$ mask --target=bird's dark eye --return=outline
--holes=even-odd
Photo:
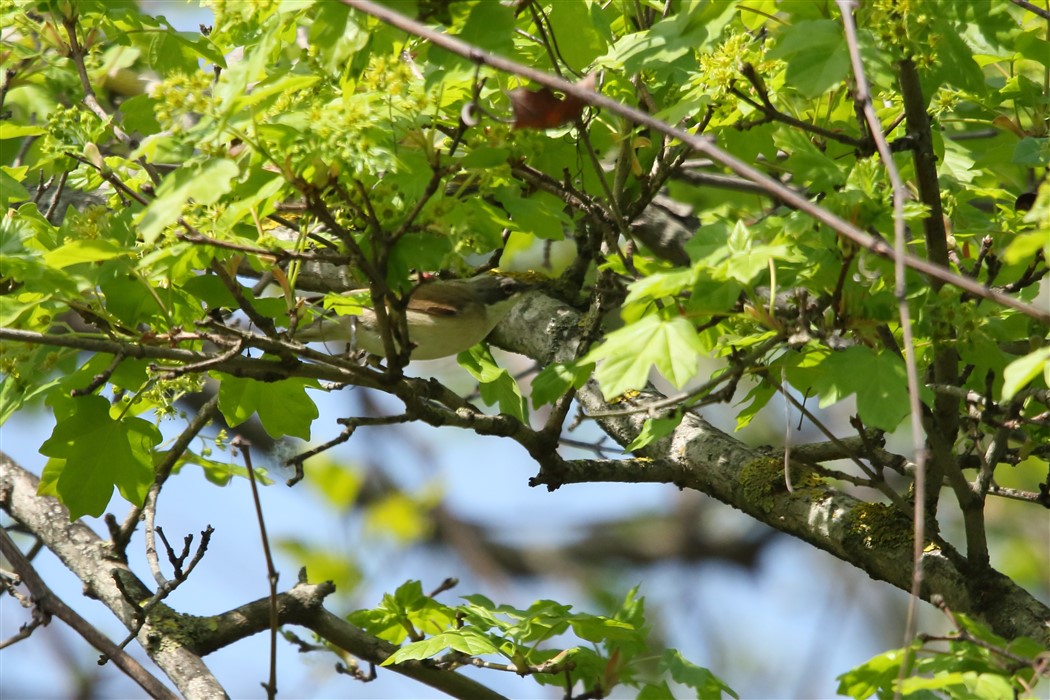
[[[508,297],[519,291],[523,286],[514,278],[505,277],[500,279],[500,289]]]

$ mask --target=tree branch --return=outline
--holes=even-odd
[[[1041,8],[1026,0],[1010,0],[1016,5],[1031,12],[1044,19],[1050,21],[1050,9]]]
[[[132,630],[137,624],[136,610],[127,600],[121,587],[135,599],[147,599],[151,593],[127,566],[109,556],[109,547],[96,533],[83,524],[69,522],[69,512],[54,498],[37,495],[37,478],[0,453],[0,507],[40,537],[43,543],[82,581],[90,595],[109,607],[125,626]],[[270,627],[271,598],[267,597],[211,618],[191,618],[204,625],[193,625],[198,634],[186,634],[184,638],[175,638],[164,624],[154,625],[148,618],[138,635],[138,641],[185,697],[224,697],[225,693],[201,659],[205,655]],[[373,637],[323,608],[323,598],[335,590],[330,582],[314,586],[302,582],[276,599],[281,624],[299,624],[316,632],[330,642],[365,660],[379,665],[398,648]],[[394,671],[428,685],[457,698],[507,700],[483,685],[453,672],[436,670],[421,662],[405,662],[389,668]],[[101,649],[114,660],[125,653],[110,643],[114,649]],[[158,697],[175,697],[169,692]],[[158,635],[164,643],[152,641]]]
[[[634,460],[568,460],[533,477],[532,484],[556,488],[569,483],[663,483],[698,490],[778,530],[793,535],[874,576],[908,592],[912,581],[912,538],[910,518],[883,505],[867,503],[835,489],[803,467],[792,494],[784,487],[782,459],[776,454],[752,448],[718,430],[691,412],[673,433],[641,449]],[[990,569],[976,577],[949,544],[937,539],[923,554],[924,583],[920,594],[925,601],[938,592],[955,609],[984,618],[1003,637],[1029,636],[1045,644],[1050,643],[1050,609],[1004,575]],[[513,309],[491,338],[497,345],[548,362],[570,359],[578,340],[580,315],[567,305],[532,291]],[[597,419],[602,429],[621,445],[628,445],[641,432],[647,417],[644,412],[620,412]],[[589,414],[608,413],[611,407],[593,380],[578,392],[578,399]],[[660,402],[664,397],[650,388],[627,400],[622,397],[616,408]]]
[[[176,700],[177,696],[133,658],[115,644],[52,592],[44,582],[30,562],[22,553],[4,529],[0,529],[0,551],[28,588],[37,607],[46,613],[64,621],[94,647],[101,652],[152,697],[167,700]]]
[[[322,601],[336,589],[332,583],[308,584],[301,577],[299,583],[287,592],[279,594],[276,601],[279,621],[283,624],[295,624],[308,628],[329,642],[361,659],[379,665],[397,650],[397,646],[374,637],[324,608]],[[204,619],[205,626],[215,632],[203,639],[197,649],[202,656],[270,628],[271,599],[267,597],[253,601],[228,612]],[[390,670],[428,685],[457,698],[480,698],[490,700],[505,700],[503,696],[477,682],[453,672],[438,670],[420,661],[409,661],[390,666]]]
[[[113,557],[109,545],[83,523],[69,521],[69,512],[55,498],[37,495],[39,480],[12,461],[6,454],[0,453],[0,507],[13,518],[26,526],[83,582],[86,593],[108,607],[126,628],[133,630],[138,623],[139,610],[128,602],[122,588],[136,600],[147,600],[152,594],[125,563]],[[137,635],[138,640],[149,656],[165,673],[185,697],[225,697],[225,692],[201,658],[181,642],[155,627],[147,620]],[[150,639],[158,634],[165,638],[166,644],[155,644]],[[117,658],[108,651],[109,658]]]
[[[122,353],[130,358],[160,359],[185,364],[208,363],[206,369],[264,381],[276,381],[293,377],[308,378],[380,389],[381,385],[377,375],[361,366],[343,361],[337,357],[313,351],[297,343],[274,340],[252,334],[245,334],[254,347],[268,351],[272,349],[295,353],[305,358],[322,361],[326,364],[289,363],[282,361],[241,357],[222,358],[221,354],[177,348],[166,345],[149,345],[142,342],[121,341],[73,334],[46,334],[9,328],[0,328],[0,340],[50,346],[74,348],[79,350],[116,355]]]

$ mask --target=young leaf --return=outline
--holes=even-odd
[[[850,69],[848,49],[840,22],[828,19],[804,21],[787,26],[777,34],[779,42],[767,55],[771,58],[780,58],[787,62],[786,83],[807,97],[817,97],[846,78]]]
[[[678,426],[681,422],[684,414],[677,414],[667,418],[647,418],[642,429],[632,442],[623,449],[628,452],[633,452],[641,449],[652,442],[672,433]]]
[[[152,449],[161,442],[160,432],[153,424],[131,416],[116,421],[110,414],[110,403],[103,397],[92,395],[72,400],[70,415],[59,418],[51,435],[40,448],[41,454],[53,457],[47,479],[41,479],[41,491],[55,494],[68,509],[73,520],[86,515],[101,516],[109,502],[115,485],[126,500],[135,505],[141,504],[153,479]]]
[[[606,398],[610,399],[630,390],[644,388],[653,365],[669,381],[679,388],[695,376],[703,347],[692,324],[685,318],[677,316],[667,320],[652,314],[607,335],[605,342],[590,351],[579,363],[599,363],[595,375]]]
[[[463,628],[458,630],[437,634],[420,641],[408,644],[401,648],[384,661],[381,665],[387,666],[409,660],[418,660],[432,658],[442,653],[448,648],[472,656],[498,653],[498,649],[486,638],[470,628]]]
[[[667,670],[672,679],[677,682],[696,689],[698,700],[721,700],[725,694],[738,699],[739,697],[727,684],[705,668],[693,664],[687,660],[676,650],[669,649],[664,652],[660,662],[661,667]]]
[[[854,346],[841,351],[828,353],[818,365],[806,370],[797,369],[788,373],[793,385],[800,389],[811,388],[821,396],[820,407],[827,407],[855,393],[858,413],[866,424],[886,430],[894,430],[908,413],[909,405],[904,363],[900,358],[887,352],[877,353],[865,346]],[[808,377],[812,383],[798,381],[795,377]]]
[[[184,206],[191,199],[203,204],[213,203],[232,188],[231,180],[239,174],[239,168],[233,161],[221,159],[212,159],[194,166],[188,165],[173,172],[167,176],[157,189],[157,196],[141,214],[139,220],[139,229],[145,243],[153,243],[165,227],[175,223],[182,215]]]
[[[552,403],[571,388],[579,389],[586,383],[594,369],[593,365],[588,364],[580,365],[571,365],[563,363],[552,363],[543,369],[533,380],[531,386],[531,392],[533,408]]]
[[[1010,400],[1023,388],[1042,373],[1045,385],[1050,386],[1050,347],[1042,347],[1010,363],[1003,372],[1003,381],[1002,398],[1005,402]]]
[[[316,406],[306,393],[306,387],[318,387],[315,380],[291,379],[268,383],[250,379],[222,375],[219,393],[219,409],[231,426],[239,425],[256,413],[268,433],[276,438],[288,435],[309,440],[312,422],[320,415]]]
[[[459,363],[478,381],[481,395],[487,405],[498,405],[500,412],[510,415],[523,422],[527,422],[528,412],[527,404],[514,378],[504,369],[497,365],[489,349],[482,343],[456,356]]]

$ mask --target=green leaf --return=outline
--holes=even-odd
[[[812,380],[811,388],[821,396],[820,407],[824,408],[856,393],[857,411],[863,421],[868,425],[889,431],[895,429],[910,411],[905,367],[902,359],[888,352],[877,353],[866,346],[854,346],[844,350],[828,353],[818,365],[803,374]],[[793,377],[792,382],[800,390],[808,387],[796,383]],[[789,372],[789,377],[799,376],[798,370]]]
[[[739,300],[743,285],[733,280],[717,280],[704,278],[697,281],[689,298],[685,301],[684,305],[689,314],[707,315],[720,314],[731,310]],[[703,271],[702,267],[698,268]]]
[[[698,700],[719,700],[726,694],[733,698],[740,698],[729,686],[707,669],[693,664],[684,658],[676,649],[666,649],[660,660],[660,666],[666,670],[674,681],[696,689]]]
[[[938,18],[935,24],[937,34],[935,39],[938,45],[937,58],[938,62],[937,71],[940,82],[955,86],[963,90],[980,95],[986,92],[987,88],[982,70],[974,58],[974,53],[961,37],[961,27],[954,26],[943,18]]]
[[[694,268],[680,269],[648,275],[631,283],[628,287],[628,295],[624,302],[624,305],[665,299],[673,297],[693,287],[698,277],[698,270]]]
[[[184,465],[193,464],[200,466],[204,473],[205,478],[210,482],[218,486],[225,486],[229,484],[235,474],[247,477],[247,470],[242,467],[236,467],[227,461],[214,460],[190,450],[185,450],[177,462],[177,467],[181,469]],[[157,453],[157,459],[161,460],[168,455],[168,451]],[[258,473],[256,478],[263,478]]]
[[[429,534],[432,528],[432,521],[427,504],[421,502],[400,491],[396,491],[380,498],[368,506],[364,523],[367,531],[394,538],[403,544],[415,542]]]
[[[483,344],[479,344],[457,355],[457,361],[478,381],[481,395],[487,405],[498,405],[500,412],[510,415],[523,422],[528,421],[528,406],[516,382],[509,372],[497,365],[489,349]]]
[[[771,260],[778,259],[788,260],[797,255],[788,245],[758,245],[735,252],[723,266],[726,276],[745,284],[749,283],[760,274],[769,270]]]
[[[401,237],[396,243],[391,252],[390,262],[388,266],[388,277],[392,274],[401,279],[407,278],[410,270],[415,269],[439,269],[448,265],[448,260],[453,251],[453,241],[447,236],[424,233],[411,233]]]
[[[596,377],[606,398],[610,399],[630,390],[639,390],[647,384],[650,368],[654,367],[678,389],[695,376],[703,347],[692,324],[686,319],[679,316],[664,320],[654,313],[607,335],[604,343],[592,349],[579,363],[597,363]]]
[[[34,399],[47,393],[62,382],[61,377],[35,386],[28,386],[21,379],[5,373],[0,379],[0,427],[4,424],[10,417],[27,403]],[[31,356],[41,362],[47,359],[47,355],[54,350],[46,346],[34,350]]]
[[[469,8],[469,14],[458,35],[464,41],[487,51],[508,53],[513,50],[512,43],[514,28],[514,8],[498,2],[483,1],[463,4]]]
[[[562,213],[563,203],[552,195],[540,191],[526,198],[508,188],[503,188],[497,196],[497,198],[510,215],[516,230],[533,234],[540,238],[548,240],[562,240],[564,228],[570,223],[568,218]]]
[[[874,657],[857,667],[839,676],[838,693],[859,700],[865,700],[880,691],[889,691],[900,670],[900,666],[904,659],[904,654],[902,650],[891,650]]]
[[[157,31],[150,34],[148,61],[151,66],[165,76],[174,73],[190,74],[198,70],[198,62],[202,58],[220,67],[225,68],[225,59],[206,37],[198,37],[192,41],[173,31]]]
[[[988,673],[979,673],[972,671],[939,672],[930,677],[912,677],[904,679],[900,686],[901,695],[908,698],[922,691],[944,691],[949,697],[956,698],[998,700],[997,699],[1015,697],[1013,685],[1008,679],[1000,675]]]
[[[1011,264],[1029,260],[1041,250],[1046,258],[1050,260],[1050,228],[1018,234],[1009,244],[1003,255],[1004,260]]]
[[[407,636],[409,628],[437,634],[446,631],[455,622],[456,616],[453,609],[438,602],[423,594],[421,583],[417,580],[404,583],[392,594],[385,594],[381,603],[376,609],[358,611],[350,615],[350,621],[362,627],[367,631],[385,640],[400,644]]]
[[[670,434],[680,425],[684,414],[679,414],[666,418],[647,418],[640,432],[631,443],[624,448],[626,452],[634,452],[641,449],[649,444]]]
[[[846,164],[831,157],[816,146],[804,132],[792,129],[777,131],[773,140],[777,146],[789,154],[787,159],[782,162],[783,167],[794,174],[811,189],[817,191],[830,191],[844,185],[850,172]]]
[[[1024,137],[1017,145],[1013,157],[1014,164],[1025,167],[1040,168],[1050,165],[1050,138]]]
[[[267,432],[273,437],[278,438],[288,435],[309,440],[312,423],[319,415],[316,405],[306,392],[306,387],[317,388],[316,380],[292,378],[269,383],[253,379],[222,375],[219,393],[219,408],[231,427],[239,425],[256,413]]]
[[[1010,363],[1003,372],[1003,379],[1002,400],[1009,401],[1022,389],[1042,373],[1045,385],[1050,386],[1050,345],[1036,350]]]
[[[158,298],[169,298],[178,291],[168,289],[154,289],[151,293],[147,284],[137,276],[119,275],[101,282],[100,288],[105,296],[107,311],[131,327],[141,323],[150,323],[162,310],[158,305]]]
[[[215,275],[200,275],[191,278],[181,285],[181,290],[202,301],[208,309],[237,308],[237,302],[225,284]]]
[[[598,4],[582,2],[555,2],[550,4],[547,16],[562,58],[573,70],[582,71],[588,67],[594,59],[606,50],[608,26],[602,27],[601,20],[603,13],[594,11]]]
[[[771,58],[778,58],[787,61],[786,83],[806,97],[815,98],[847,77],[850,69],[849,55],[842,28],[838,22],[831,20],[808,20],[786,26],[778,34],[778,44],[767,54]]]
[[[341,513],[346,512],[353,507],[358,498],[365,481],[364,473],[360,469],[350,468],[345,463],[326,459],[322,454],[310,460],[307,475],[307,483],[321,499]]]
[[[235,107],[242,110],[255,106],[274,96],[286,96],[299,91],[305,90],[316,84],[321,79],[315,75],[302,75],[278,72],[257,85],[248,93],[238,97],[235,103]]]
[[[737,411],[736,424],[736,430],[740,430],[750,424],[750,423],[762,408],[764,408],[777,392],[775,387],[764,382],[760,382],[754,386],[744,399],[740,403],[751,401],[747,405]]]
[[[635,700],[676,700],[667,683],[662,681],[657,685],[647,684],[642,687]]]
[[[157,101],[148,95],[143,94],[131,97],[121,103],[119,109],[124,116],[123,127],[130,130],[138,131],[144,134],[155,134],[161,129],[156,117],[156,111],[158,107]]]
[[[313,541],[285,538],[276,540],[276,547],[287,556],[307,570],[312,580],[338,582],[338,591],[343,594],[351,593],[364,578],[362,570],[354,561],[353,554],[338,546],[328,549],[320,547]]]
[[[967,697],[970,693],[980,700],[997,700],[1001,698],[1017,697],[1023,688],[1006,676],[994,673],[968,673],[964,681],[966,692],[962,697]]]
[[[639,630],[629,623],[607,617],[584,614],[577,614],[569,619],[569,623],[576,635],[582,639],[592,642],[599,643],[610,641],[636,639],[639,635]]]
[[[239,174],[239,168],[232,160],[214,159],[201,163],[181,167],[167,176],[157,189],[157,196],[141,214],[138,221],[139,231],[146,243],[153,243],[165,227],[175,223],[182,216],[184,206],[192,199],[202,204],[214,203],[232,188],[232,180]]]
[[[38,136],[46,133],[46,129],[40,125],[18,124],[13,124],[5,123],[3,128],[0,132],[0,140],[23,138],[27,136]]]
[[[24,174],[25,168],[14,169],[9,166],[0,167],[0,204],[5,210],[12,202],[27,201],[31,196],[20,180],[12,176],[11,172],[17,170],[21,170]]]
[[[685,60],[692,55],[695,47],[703,45],[709,36],[698,12],[682,11],[659,21],[647,30],[626,35],[617,40],[606,55],[599,59],[599,63],[608,67],[622,70],[629,76],[646,69],[654,71],[657,75],[666,77],[675,73],[677,69],[685,67]],[[681,60],[682,66],[675,65]]]
[[[432,658],[442,653],[447,649],[452,649],[471,656],[497,653],[498,649],[487,639],[470,628],[465,628],[457,631],[441,633],[420,641],[408,644],[403,647],[386,659],[381,665],[386,666],[410,660],[418,660]]]
[[[48,479],[41,479],[41,490],[55,494],[69,510],[72,521],[85,515],[101,516],[110,500],[114,485],[126,500],[135,505],[141,505],[153,480],[152,450],[162,439],[157,427],[141,418],[127,417],[117,421],[110,416],[110,403],[102,397],[93,395],[70,400],[70,414],[58,419],[51,435],[40,448],[41,454],[54,458]]]
[[[506,165],[511,153],[510,149],[493,147],[480,147],[474,149],[457,161],[463,167],[469,169],[481,169],[485,170]]]
[[[317,14],[310,28],[309,36],[311,45],[326,48],[332,48],[345,34],[349,17],[349,7],[341,3],[320,2],[316,4]]]
[[[534,409],[544,405],[551,404],[563,395],[571,388],[580,389],[589,379],[594,366],[587,364],[582,365],[561,363],[552,363],[539,372],[531,383],[531,390],[532,404]]]
[[[128,254],[127,250],[106,239],[89,239],[72,241],[44,254],[44,263],[58,269],[85,262],[97,262],[111,259]]]

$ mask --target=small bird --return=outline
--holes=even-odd
[[[410,360],[427,360],[455,355],[483,341],[514,305],[516,295],[528,287],[526,283],[505,275],[482,274],[467,279],[439,280],[423,283],[410,293],[405,314],[410,342],[413,346]],[[356,348],[381,356],[385,354],[374,311],[362,305],[360,315],[334,315],[329,313],[310,325],[296,331],[295,338],[303,342],[326,341],[350,342]]]

